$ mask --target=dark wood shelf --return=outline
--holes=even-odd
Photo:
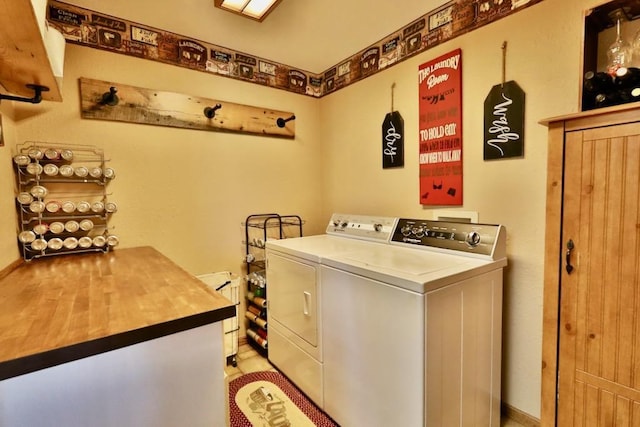
[[[34,84],[47,87],[50,91],[42,92],[42,100],[62,102],[62,97],[60,89],[52,71],[49,59],[31,2],[27,0],[0,0],[0,46],[2,50],[2,65],[0,69],[0,84],[11,94],[27,97],[34,97],[34,91],[26,87],[27,84]]]

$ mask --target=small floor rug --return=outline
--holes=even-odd
[[[317,407],[280,372],[263,371],[245,374],[229,382],[229,397],[230,423],[231,427],[339,427],[332,420]]]

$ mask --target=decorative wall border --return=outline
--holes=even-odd
[[[318,98],[357,82],[426,50],[540,2],[544,0],[453,0],[417,19],[410,24],[348,58],[320,74],[305,71],[259,57],[148,26],[78,7],[54,0],[49,0],[47,14],[49,23],[63,33],[67,42],[196,70]]]

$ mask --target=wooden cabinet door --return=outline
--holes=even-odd
[[[560,296],[558,398],[557,405],[557,427],[578,426],[640,426],[640,155],[640,124],[632,123],[566,133],[565,145],[563,225],[562,229],[563,259],[561,265]],[[573,272],[567,273],[567,245],[571,239],[574,248],[568,256]]]

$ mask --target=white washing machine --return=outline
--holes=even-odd
[[[269,328],[269,360],[311,398],[318,406],[323,407],[322,338],[322,313],[319,306],[322,294],[322,284],[320,266],[323,258],[329,255],[359,250],[388,242],[397,218],[339,214],[333,214],[325,230],[328,234],[279,240],[267,240],[266,245],[268,290],[267,299],[268,306],[267,317]]]
[[[292,377],[295,383],[342,426],[463,426],[470,425],[499,426],[502,295],[502,271],[506,263],[505,249],[506,233],[502,226],[404,219],[397,219],[387,240],[363,241],[342,250],[324,253],[314,261],[314,277],[319,290],[316,317],[318,327],[316,361],[317,380],[311,385]],[[270,306],[278,306],[279,277],[290,275],[290,265],[277,263],[268,270]],[[291,377],[286,357],[280,355],[277,362],[271,356],[279,340],[272,342],[270,322],[270,357],[276,366]],[[356,232],[362,227],[347,221],[339,223],[340,228]],[[274,352],[288,355],[296,345],[290,345]],[[307,238],[301,238],[297,245],[301,251]]]

